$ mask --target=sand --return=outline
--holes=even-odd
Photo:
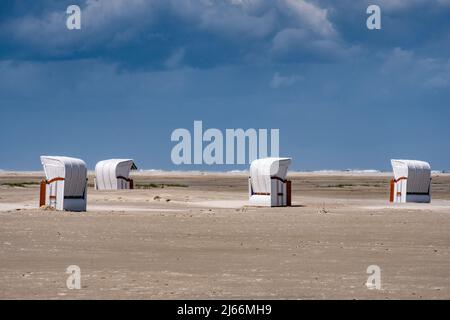
[[[289,208],[256,208],[247,206],[247,177],[245,173],[221,174],[147,172],[135,174],[136,184],[150,189],[103,192],[88,189],[88,213],[46,211],[38,209],[38,185],[43,173],[1,173],[0,180],[0,299],[221,299],[368,299],[450,299],[450,175],[433,175],[433,204],[390,205],[388,201],[389,174],[318,174],[292,173],[294,206]],[[81,290],[69,290],[66,285],[66,267],[77,264],[81,269]],[[371,264],[381,267],[381,290],[370,290],[365,286],[368,276],[366,270]]]

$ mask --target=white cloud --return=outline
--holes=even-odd
[[[340,45],[336,42],[337,34],[328,17],[327,10],[312,2],[301,0],[225,0],[221,1],[201,0],[88,0],[81,6],[81,30],[69,31],[65,28],[66,10],[45,12],[40,16],[19,16],[0,25],[0,38],[12,41],[31,55],[36,54],[42,57],[64,57],[82,53],[84,57],[97,57],[99,49],[103,54],[108,51],[117,59],[113,51],[129,45],[136,45],[148,48],[161,45],[157,52],[163,56],[169,54],[170,46],[182,47],[192,55],[207,54],[205,43],[211,37],[219,48],[216,52],[220,52],[224,48],[234,55],[233,61],[243,61],[248,62],[271,58],[271,43],[275,40],[275,49],[283,51],[293,49],[298,51],[298,46],[309,48],[312,42],[316,48],[334,48]],[[157,62],[170,68],[178,64],[185,54],[181,51],[177,51],[168,58]],[[160,43],[154,44],[150,38],[155,34],[159,35]],[[302,33],[309,42],[296,43]],[[292,30],[296,30],[296,36],[292,37]],[[193,46],[197,50],[190,50]]]
[[[233,1],[226,2],[205,0],[201,1],[179,0],[170,0],[170,9],[174,15],[189,26],[203,32],[213,33],[220,36],[235,37],[242,38],[259,39],[270,35],[276,27],[277,18],[273,10],[268,10],[267,1],[243,1],[239,2]]]
[[[283,76],[276,72],[273,76],[273,77],[270,83],[271,88],[277,89],[278,88],[285,86],[291,86],[297,82],[304,79],[302,78],[304,77],[297,75],[293,75]]]
[[[450,5],[450,0],[378,0],[373,4],[378,4],[381,8],[381,10],[385,9],[390,12],[399,11],[426,5],[429,6],[446,6]]]
[[[319,7],[313,4],[303,0],[283,0],[279,2],[283,10],[289,10],[294,16],[296,22],[300,26],[312,31],[318,35],[325,37],[334,37],[336,33],[331,22],[328,19],[327,14],[327,10]]]
[[[271,48],[271,54],[276,59],[299,62],[308,60],[331,61],[342,59],[353,56],[359,52],[359,48],[355,46],[346,46],[346,44],[338,39],[314,36],[302,29],[297,29],[287,28],[277,33],[275,37],[273,38]]]
[[[405,50],[400,48],[395,48],[386,58],[380,73],[387,77],[401,79],[404,85],[409,83],[425,87],[441,88],[450,87],[450,59],[445,59],[423,58],[419,57],[412,51]]]
[[[67,14],[65,10],[45,12],[42,16],[27,15],[6,22],[1,26],[5,34],[12,36],[14,40],[20,42],[25,46],[40,52],[54,56],[69,54],[75,50],[86,52],[101,45],[107,45],[117,46],[135,37],[138,32],[146,28],[153,18],[151,7],[155,1],[133,0],[116,0],[112,1],[102,0],[86,0],[85,6],[81,5],[81,30],[71,31],[67,30],[66,25]]]

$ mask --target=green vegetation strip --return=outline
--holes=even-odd
[[[37,182],[6,182],[8,183],[4,183],[0,184],[3,186],[14,187],[26,187],[32,185],[39,185],[39,183]]]

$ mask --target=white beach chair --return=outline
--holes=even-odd
[[[291,158],[266,158],[253,161],[250,166],[249,189],[249,204],[255,206],[265,206],[269,207],[286,206],[291,206],[291,181],[286,180],[287,171],[291,162]]]
[[[393,159],[391,162],[393,169],[394,177],[391,181],[390,186],[390,202],[401,203],[409,202],[428,203],[431,201],[431,168],[429,163],[423,161],[411,160],[399,160]]]
[[[87,193],[87,168],[85,162],[79,159],[67,157],[53,156],[41,156],[41,162],[45,171],[46,179],[41,182],[40,197],[40,206],[47,206],[57,210],[78,211],[86,211]]]
[[[111,159],[98,162],[95,168],[95,188],[98,190],[109,190],[134,189],[134,183],[133,179],[128,178],[131,170],[136,170],[137,168],[133,160],[131,159]]]

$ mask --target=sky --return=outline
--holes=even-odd
[[[202,120],[204,128],[280,129],[280,155],[293,157],[293,170],[352,169],[390,170],[390,158],[426,160],[437,170],[450,170],[450,0],[377,0],[368,1],[340,0],[126,0],[14,1],[0,1],[0,170],[41,170],[39,155],[66,155],[84,159],[91,170],[99,160],[111,158],[133,158],[141,169],[188,170],[245,170],[247,165],[174,165],[171,160],[171,151],[176,143],[171,141],[171,133],[178,128],[193,130],[193,121]],[[367,8],[371,3],[381,7],[381,31],[366,28]],[[81,9],[81,30],[68,30],[66,7],[76,3]]]

